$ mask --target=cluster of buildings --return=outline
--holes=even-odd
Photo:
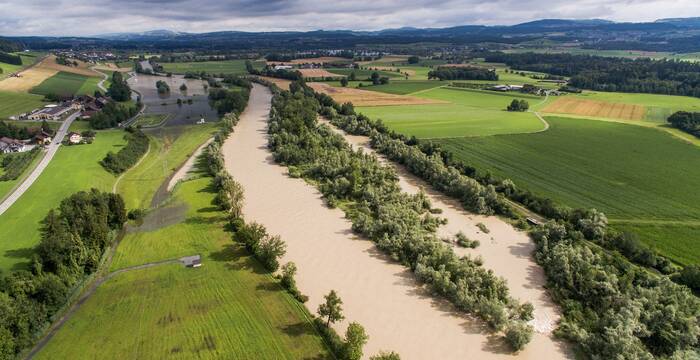
[[[29,113],[25,113],[10,117],[11,120],[28,120],[39,121],[43,120],[58,121],[75,111],[82,111],[81,118],[85,119],[89,118],[98,112],[111,101],[109,98],[101,97],[95,97],[87,95],[82,95],[72,100],[66,101],[59,104],[49,104],[40,109],[36,109]]]
[[[0,137],[0,153],[7,154],[5,153],[21,152],[26,150],[26,144],[22,141],[6,137]]]

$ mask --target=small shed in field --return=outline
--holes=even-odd
[[[199,267],[202,265],[200,255],[193,255],[195,256],[190,256],[181,258],[180,260],[186,267],[190,267],[194,268]]]

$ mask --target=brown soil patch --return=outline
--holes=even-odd
[[[299,69],[298,71],[301,73],[304,78],[324,78],[326,77],[339,78],[346,77],[343,75],[335,74],[328,71],[324,69]]]
[[[27,92],[40,84],[45,80],[56,74],[58,71],[54,69],[41,67],[37,65],[27,70],[22,71],[18,75],[21,77],[10,77],[0,81],[0,90],[4,91],[19,92]]]
[[[263,76],[259,76],[259,78],[270,82],[273,83],[279,87],[284,90],[289,90],[289,87],[292,82],[292,81],[285,79]]]
[[[316,91],[324,93],[330,96],[336,101],[340,103],[350,102],[357,106],[377,106],[400,105],[412,105],[435,104],[446,103],[448,102],[437,100],[420,98],[411,96],[390,94],[353,88],[349,88],[333,87],[325,83],[312,82],[307,84]]]
[[[102,74],[99,73],[90,69],[90,64],[81,61],[77,61],[79,66],[68,66],[60,65],[56,63],[56,56],[51,55],[36,66],[39,68],[44,68],[53,69],[57,71],[61,71],[78,74],[91,77],[102,77]]]
[[[571,97],[562,97],[545,107],[542,111],[548,113],[554,113],[567,114],[625,120],[642,120],[647,110],[644,106],[631,104],[617,103],[612,103],[601,101],[583,99]]]

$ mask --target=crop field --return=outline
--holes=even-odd
[[[0,119],[4,119],[13,116],[39,108],[45,105],[42,101],[43,96],[33,94],[13,92],[4,91],[0,91]]]
[[[31,93],[41,95],[55,94],[62,96],[74,96],[88,79],[88,77],[83,75],[61,71],[44,81],[36,87],[31,90]]]
[[[462,159],[483,171],[487,170],[500,177],[512,179],[518,185],[572,207],[593,207],[606,213],[612,224],[625,222],[622,228],[639,233],[640,239],[656,247],[662,253],[681,263],[700,262],[700,247],[679,247],[680,242],[699,238],[697,219],[700,215],[700,194],[693,189],[700,181],[700,169],[687,165],[700,162],[700,149],[676,139],[662,131],[655,129],[616,123],[556,117],[546,117],[551,129],[543,133],[473,138],[458,138],[437,140],[439,144],[452,151],[458,159]],[[684,233],[689,236],[682,240],[673,236]],[[654,226],[655,231],[648,233],[649,223]]]
[[[615,119],[630,120],[642,120],[646,114],[646,108],[641,105],[619,103],[584,99],[574,97],[564,96],[548,104],[542,111],[548,113],[577,115]]]
[[[203,143],[211,136],[217,125],[212,123],[188,126],[164,127],[145,131],[150,137],[150,149],[139,165],[129,170],[121,179],[116,192],[123,196],[128,208],[149,208],[154,195],[167,178],[173,172]]]
[[[543,99],[539,97],[519,94],[506,94],[484,91],[448,88],[437,88],[414,95],[421,98],[442,101],[444,104],[422,105],[409,105],[397,107],[382,106],[372,107],[357,107],[358,111],[374,119],[380,119],[393,130],[421,138],[437,138],[471,136],[480,136],[540,131],[544,125],[534,114],[525,112],[517,113],[505,111],[506,106],[514,99],[524,99],[533,105]]]
[[[405,81],[395,81],[385,85],[375,85],[362,87],[365,90],[375,91],[392,94],[404,95],[426,90],[447,85],[447,82],[433,81],[414,81],[409,80]]]
[[[351,102],[356,106],[390,106],[405,105],[426,104],[445,103],[445,101],[437,99],[432,99],[409,96],[375,92],[353,88],[334,87],[326,83],[317,82],[307,83],[311,87],[316,91],[322,92],[330,96],[336,101],[340,103]]]
[[[247,255],[242,247],[232,241],[230,233],[223,231],[227,219],[211,204],[215,195],[210,186],[211,178],[205,177],[185,182],[176,188],[173,206],[186,207],[183,222],[152,231],[130,233],[122,240],[116,255],[113,269],[196,254],[201,254],[203,266],[195,269],[186,268],[179,264],[164,265],[120,274],[102,284],[38,355],[36,359],[115,358],[160,359],[164,358],[297,359],[325,359],[331,357],[309,321],[307,311],[281,288],[256,260]]]
[[[577,98],[591,100],[638,105],[646,107],[647,111],[643,120],[660,123],[665,123],[667,118],[674,112],[681,110],[695,112],[700,112],[700,98],[689,97],[685,96],[674,96],[654,94],[641,94],[610,92],[600,92],[586,91],[581,94],[575,95]]]
[[[247,74],[247,71],[245,65],[245,60],[228,60],[224,61],[214,61],[192,62],[170,63],[162,63],[164,71],[181,74],[188,72],[199,72],[204,71],[209,73],[220,74],[219,73],[236,75]],[[264,64],[263,62],[253,62],[254,67],[258,68],[262,68]]]
[[[300,69],[298,70],[304,78],[316,78],[333,77],[337,78],[339,77],[343,77],[343,75],[339,75],[334,73],[332,73],[324,69]]]
[[[333,74],[349,76],[350,74],[354,72],[357,80],[364,80],[369,79],[372,73],[375,72],[379,73],[379,75],[391,78],[404,78],[404,75],[396,72],[381,71],[377,71],[366,69],[337,68],[328,68],[324,70],[326,70]]]
[[[115,177],[106,171],[99,163],[108,151],[117,151],[126,143],[123,139],[124,131],[99,131],[94,142],[88,145],[72,146],[62,146],[36,182],[4,214],[0,215],[0,271],[23,269],[27,267],[33,252],[33,248],[39,241],[40,221],[45,217],[49,210],[58,206],[61,200],[77,191],[95,188],[107,191],[111,189]]]

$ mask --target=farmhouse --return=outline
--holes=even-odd
[[[74,132],[70,132],[68,135],[68,142],[71,144],[77,144],[81,143],[83,138],[81,134]]]
[[[21,152],[25,150],[25,143],[19,140],[14,139],[6,137],[0,137],[0,153],[6,153]]]
[[[27,116],[28,119],[33,120],[60,120],[62,116],[76,108],[73,106],[60,105],[50,104],[52,105],[47,105],[43,108],[33,112]]]
[[[37,144],[44,145],[51,143],[52,139],[52,135],[48,133],[42,130],[42,131],[35,135],[34,139]]]

